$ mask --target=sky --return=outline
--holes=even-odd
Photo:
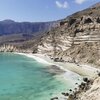
[[[98,2],[100,2],[100,0],[0,0],[0,21],[3,20],[7,19],[11,19],[19,22],[25,21],[34,22],[42,22],[53,21],[57,20],[62,19],[76,12],[84,9],[89,7],[94,4]]]

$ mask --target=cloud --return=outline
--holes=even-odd
[[[63,3],[62,3],[58,1],[55,2],[57,7],[60,8],[68,8],[68,2],[66,1]]]
[[[80,4],[82,4],[88,0],[75,0],[75,3]]]

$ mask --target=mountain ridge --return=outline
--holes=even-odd
[[[44,32],[50,30],[53,26],[54,28],[56,23],[54,22],[16,22],[12,20],[8,19],[6,20],[0,21],[0,35],[5,35],[5,34],[7,35],[12,34],[25,33],[29,33]]]

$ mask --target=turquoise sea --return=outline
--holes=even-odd
[[[51,97],[56,96],[60,94],[68,89],[72,87],[72,83],[68,83],[70,82],[64,80],[60,77],[59,77],[54,74],[47,72],[48,71],[44,69],[48,66],[46,66],[44,65],[31,58],[30,58],[20,55],[8,53],[0,53],[0,100],[50,100]]]

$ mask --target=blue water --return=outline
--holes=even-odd
[[[55,78],[55,75],[48,72],[45,69],[46,66],[40,63],[39,63],[33,59],[23,56],[15,54],[7,53],[0,53],[0,100],[50,100],[50,98],[57,95],[57,94],[61,94],[62,91],[66,91],[67,87],[71,87],[72,86],[68,83],[64,81],[61,81],[60,78]]]

